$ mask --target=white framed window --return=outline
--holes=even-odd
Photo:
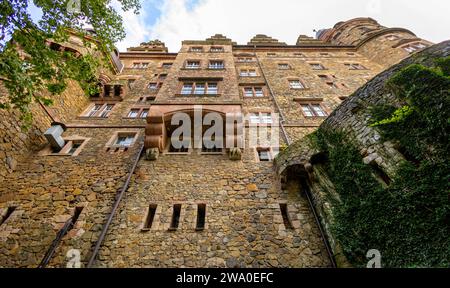
[[[209,69],[224,69],[224,62],[221,60],[211,60],[209,64]]]
[[[242,77],[252,77],[257,76],[256,70],[254,69],[242,69],[241,68],[239,76],[240,75]]]
[[[149,110],[150,109],[142,109],[141,113],[140,111],[140,116],[138,117],[142,118],[146,118],[148,116]]]
[[[259,112],[261,113],[251,113],[249,116],[249,123],[252,124],[271,124],[273,123],[273,119],[271,113],[263,112]]]
[[[210,50],[210,52],[218,53],[220,52],[224,52],[224,48],[223,47],[219,47],[215,46],[216,47],[211,47]]]
[[[147,87],[148,87],[149,90],[154,91],[159,89],[159,84],[155,82],[151,82],[153,83],[149,83]]]
[[[195,46],[190,48],[190,52],[198,52],[196,53],[200,52],[203,52],[203,47],[199,46]]]
[[[240,63],[244,62],[245,63],[254,62],[254,58],[252,57],[238,57],[237,62],[242,62]]]
[[[263,87],[253,86],[243,87],[244,95],[244,97],[264,97]]]
[[[199,69],[200,67],[200,61],[194,60],[188,60],[186,63],[186,64],[185,68],[190,69]]]
[[[188,83],[183,83],[181,91],[182,96],[183,95],[217,95],[218,93],[218,83],[216,82],[186,82]]]
[[[135,135],[136,134],[123,134],[119,133],[114,143],[114,146],[126,147],[130,147],[134,143]]]
[[[285,63],[279,63],[278,65],[278,69],[283,70],[289,70],[290,68],[289,64]]]
[[[309,64],[313,70],[325,70],[325,67],[320,63],[311,63]]]
[[[295,79],[297,80],[289,80],[289,85],[291,89],[305,89],[305,87],[303,83],[299,80]]]
[[[323,108],[319,103],[301,103],[301,108],[304,116],[307,117],[325,117],[328,115],[327,114]]]
[[[131,109],[128,114],[127,117],[132,118],[136,118],[138,115],[140,111],[140,109]]]
[[[196,83],[195,85],[194,94],[205,94],[206,88],[205,83]]]
[[[350,71],[351,70],[367,70],[367,68],[362,65],[358,63],[345,63],[344,65],[348,67]]]
[[[108,117],[110,113],[114,106],[114,104],[99,104],[95,103],[85,115],[87,117],[100,117],[104,118]]]
[[[114,104],[106,104],[103,109],[100,113],[100,117],[105,118],[107,118],[109,115],[111,111],[114,106]]]
[[[193,83],[184,83],[182,87],[181,94],[185,95],[192,94],[193,89],[194,85]]]
[[[262,162],[270,162],[272,160],[272,156],[271,153],[270,148],[257,148],[257,156],[259,161]]]

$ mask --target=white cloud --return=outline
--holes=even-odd
[[[221,33],[241,44],[246,44],[255,34],[266,34],[289,44],[294,44],[299,34],[314,36],[313,29],[329,28],[338,22],[357,17],[371,17],[388,27],[400,27],[409,29],[420,37],[434,42],[438,42],[449,39],[448,27],[450,27],[450,18],[447,14],[450,9],[450,1],[434,0],[422,1],[414,0],[283,0],[201,0],[190,9],[188,0],[165,0],[159,9],[161,13],[155,24],[150,26],[146,25],[145,11],[141,11],[141,16],[124,14],[127,37],[119,46],[120,50],[136,45],[143,41],[157,38],[165,42],[170,51],[176,52],[180,48],[182,40],[204,39],[216,33]]]

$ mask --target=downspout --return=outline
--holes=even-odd
[[[310,191],[306,186],[305,188],[305,183],[302,183],[303,190],[307,198],[309,205],[314,217],[316,223],[318,227],[329,258],[333,268],[336,268],[336,264],[331,248],[324,232],[324,230],[318,216],[311,196]],[[261,65],[258,57],[256,53],[256,45],[254,45],[254,52],[259,68],[268,88],[280,116],[281,119],[280,124],[281,129],[287,144],[290,145],[292,143],[287,133],[283,124],[285,120],[284,114],[282,112],[271,87],[266,77]]]
[[[104,224],[100,235],[97,241],[92,254],[87,265],[87,268],[91,268],[95,261],[108,230],[123,197],[128,188],[131,178],[134,173],[140,158],[144,150],[144,144],[142,144],[131,168],[129,172],[126,180],[120,192],[117,196],[115,202],[109,215],[106,222]]]

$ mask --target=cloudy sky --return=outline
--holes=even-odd
[[[389,27],[400,27],[409,29],[420,37],[436,43],[450,39],[450,1],[446,0],[297,0],[142,0],[142,8],[139,15],[128,12],[123,14],[127,37],[117,45],[120,51],[125,51],[127,47],[136,46],[141,42],[153,39],[158,39],[164,42],[171,52],[177,52],[181,45],[181,40],[195,40],[204,39],[217,33],[223,34],[241,44],[246,44],[255,34],[266,34],[289,44],[295,44],[298,35],[303,34],[314,36],[313,30],[332,27],[335,23],[357,17],[371,17],[378,20],[380,24]]]

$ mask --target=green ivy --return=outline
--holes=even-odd
[[[335,221],[331,228],[336,238],[340,243],[348,259],[356,266],[364,266],[367,261],[365,254],[370,249],[378,249],[381,253],[383,267],[450,267],[450,175],[448,150],[449,114],[449,58],[437,60],[435,68],[429,68],[418,65],[412,65],[402,70],[391,78],[388,84],[389,89],[404,103],[399,108],[391,105],[379,105],[370,109],[371,121],[380,132],[384,140],[390,140],[403,147],[404,153],[414,156],[417,162],[404,161],[398,168],[389,186],[380,183],[370,165],[364,164],[357,147],[342,132],[321,127],[313,136],[314,142],[320,150],[328,153],[327,172],[336,189],[339,199],[331,199]]]

